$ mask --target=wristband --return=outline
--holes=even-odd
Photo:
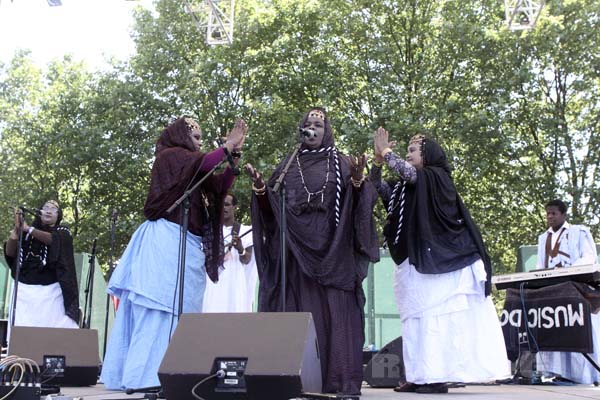
[[[240,257],[244,256],[246,253],[246,248],[243,248],[243,251],[240,253],[239,254]]]
[[[379,162],[375,160],[373,160],[373,164],[376,168],[377,167],[381,168],[383,166],[384,162]]]
[[[33,234],[31,233],[36,229],[32,226],[31,225],[28,229],[28,231],[27,231],[29,235]]]
[[[257,195],[261,196],[265,194],[266,190],[266,186],[263,182],[263,187],[259,189],[258,187],[257,189],[254,183],[252,185],[252,189],[255,193]]]
[[[352,177],[351,178],[351,182],[354,187],[358,189],[362,184],[365,179],[364,175],[360,180],[357,180]]]

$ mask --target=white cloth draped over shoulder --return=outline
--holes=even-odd
[[[204,296],[203,308],[203,312],[252,312],[258,275],[254,253],[253,251],[249,264],[243,264],[240,260],[239,252],[232,247],[231,250],[225,254],[224,269],[219,273],[219,281],[215,283],[208,279]],[[231,241],[232,226],[223,226],[223,235],[226,247]],[[244,248],[252,247],[252,234],[250,232],[241,238]],[[252,228],[246,225],[241,225],[239,235],[242,236]]]
[[[445,382],[486,382],[508,377],[511,372],[499,320],[491,298],[484,296],[486,274],[484,266],[481,260],[459,270],[442,274],[421,274],[406,260],[395,267],[395,280],[394,291],[402,323],[403,343],[403,354],[407,382],[422,384]]]
[[[557,374],[565,378],[581,384],[591,384],[595,382],[600,382],[600,372],[596,370],[582,354],[569,352],[554,352],[542,351],[537,353],[537,370]],[[563,227],[567,230],[560,237],[559,252],[569,255],[558,254],[554,263],[562,261],[564,266],[567,260],[570,266],[597,263],[597,253],[593,238],[588,228],[581,225],[571,225],[566,222]],[[600,313],[591,314],[591,321],[594,352],[588,355],[600,366]],[[547,236],[552,231],[549,229],[538,237],[538,268],[545,268]],[[549,264],[552,265],[552,259]]]

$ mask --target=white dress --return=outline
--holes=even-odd
[[[219,272],[219,279],[217,283],[212,282],[207,276],[206,283],[206,288],[204,293],[203,312],[252,312],[258,275],[254,254],[253,252],[250,262],[246,264],[241,263],[238,251],[233,248],[225,254],[224,269]],[[231,241],[231,236],[232,226],[223,226],[223,235],[226,247]],[[249,233],[241,238],[244,248],[252,247],[252,233]],[[241,225],[240,230],[240,236],[251,229],[251,226]]]
[[[406,260],[395,267],[395,282],[394,289],[402,324],[403,354],[407,382],[418,384],[446,382],[488,382],[510,376],[510,366],[507,356],[505,344],[499,320],[491,298],[484,295],[486,274],[483,262],[479,260],[468,266],[459,270],[442,274],[421,274]]]

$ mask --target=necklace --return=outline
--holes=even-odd
[[[325,202],[324,201],[324,192],[326,188],[328,182],[329,174],[329,152],[327,158],[327,167],[326,171],[325,180],[320,190],[313,192],[309,191],[306,184],[300,162],[298,154],[296,156],[297,164],[299,173],[301,178],[301,182],[304,189],[308,196],[307,199],[307,203],[310,203],[312,197],[315,196],[321,195],[321,203]]]

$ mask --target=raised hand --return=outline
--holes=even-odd
[[[377,161],[383,161],[383,151],[388,148],[391,148],[391,145],[389,141],[389,134],[383,127],[379,127],[374,133],[374,150],[375,156]]]
[[[227,134],[225,145],[230,152],[235,150],[240,151],[244,143],[248,128],[244,120],[240,119],[237,119],[232,130]]]
[[[15,231],[19,231],[18,230],[20,226],[22,230],[26,231],[29,227],[24,218],[23,211],[17,207],[16,207],[14,211],[14,225]]]
[[[354,181],[360,181],[363,179],[365,166],[366,166],[367,158],[366,154],[361,154],[363,155],[355,157],[350,155],[350,164],[351,176]]]
[[[247,163],[244,167],[244,169],[252,181],[254,189],[260,190],[264,190],[265,184],[261,173],[256,169],[249,163]]]

